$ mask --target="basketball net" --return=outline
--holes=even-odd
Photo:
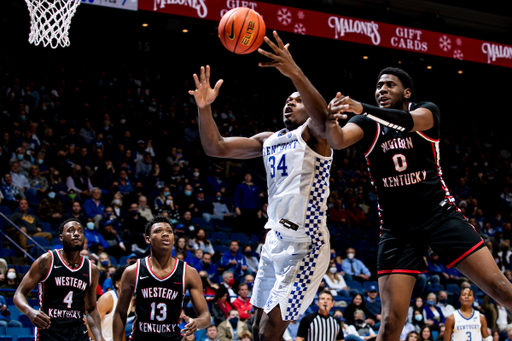
[[[81,0],[25,0],[29,9],[31,21],[31,31],[29,35],[29,41],[31,44],[38,45],[42,42],[45,47],[48,45],[55,49],[59,46],[66,47],[70,45],[68,34],[71,20],[75,12],[77,7],[81,2]]]

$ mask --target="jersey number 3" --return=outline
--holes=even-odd
[[[287,155],[283,154],[277,165],[277,171],[281,171],[281,176],[288,176],[286,162],[286,156]],[[275,156],[270,156],[268,160],[269,160],[271,171],[271,177],[274,178],[276,174],[276,166],[275,168],[276,161]]]

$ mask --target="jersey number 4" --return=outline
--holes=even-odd
[[[288,176],[286,162],[286,156],[287,155],[283,154],[277,165],[277,171],[281,171],[281,176]],[[276,165],[276,160],[275,156],[270,156],[268,160],[269,160],[271,171],[271,177],[274,178],[276,174],[276,170],[275,163]]]
[[[73,298],[73,291],[70,291],[65,297],[63,300],[63,302],[67,304],[67,308],[69,309],[72,308]]]
[[[156,304],[156,302],[152,302],[154,303],[151,303],[151,312],[150,319],[154,321],[156,316],[156,320],[160,321],[164,321],[167,317],[167,304],[163,303]],[[158,308],[158,315],[156,315],[156,311]]]

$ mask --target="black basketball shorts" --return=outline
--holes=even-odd
[[[84,323],[79,325],[73,324],[64,326],[56,326],[52,325],[49,329],[40,329],[36,328],[36,333],[35,340],[38,341],[90,341],[87,328]]]
[[[485,246],[484,242],[474,228],[453,205],[449,210],[442,208],[427,221],[418,226],[411,222],[411,228],[390,229],[382,234],[379,245],[377,265],[379,277],[391,274],[408,274],[416,276],[427,271],[426,259],[428,247],[439,256],[441,262],[449,268],[455,266],[471,254]]]

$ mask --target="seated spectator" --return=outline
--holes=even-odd
[[[6,298],[12,298],[14,295],[16,289],[17,289],[20,282],[18,278],[17,272],[15,268],[9,268],[6,275],[6,280],[2,286],[1,285],[0,289],[11,289],[11,291],[2,291],[2,295]]]
[[[445,318],[440,308],[436,306],[436,293],[429,293],[427,296],[427,304],[424,308],[424,314],[423,312],[425,324],[431,329],[429,330],[434,330],[439,331],[439,326],[445,322]]]
[[[459,204],[462,200],[467,201],[471,200],[471,193],[470,189],[467,185],[466,187],[466,182],[465,178],[461,177],[459,180],[458,185],[454,187],[452,192],[455,197],[457,201]]]
[[[229,210],[223,199],[223,194],[220,191],[216,192],[215,197],[212,203],[213,207],[213,214],[210,219],[217,219],[222,220],[227,222],[230,221],[233,216],[233,212]]]
[[[13,161],[15,162],[11,162],[11,169],[10,174],[12,178],[12,184],[17,187],[21,189],[22,193],[23,192],[31,187],[28,181],[27,177],[20,172],[20,163],[17,161]]]
[[[216,325],[212,324],[206,328],[206,339],[202,340],[203,341],[219,341],[218,338],[218,331]]]
[[[0,327],[23,327],[23,325],[20,321],[11,319],[10,314],[11,316],[11,313],[8,309],[4,296],[0,295]]]
[[[203,188],[205,184],[203,180],[200,175],[200,171],[199,168],[195,167],[193,170],[192,175],[188,180],[188,184],[189,182],[193,188]]]
[[[350,201],[349,207],[346,211],[350,221],[350,226],[353,227],[363,227],[366,223],[366,216],[363,210],[358,204],[356,200],[356,198],[351,198]]]
[[[149,221],[153,220],[154,217],[152,212],[147,202],[147,197],[142,195],[141,195],[138,200],[139,208],[139,212],[142,217]]]
[[[208,302],[213,300],[216,292],[216,290],[218,287],[216,284],[215,288],[210,281],[207,272],[203,270],[199,271],[198,272],[201,279],[203,288],[203,292],[207,301]]]
[[[257,254],[254,253],[251,245],[247,245],[243,247],[243,255],[245,258],[247,266],[247,273],[252,273],[250,274],[256,275],[258,268],[259,260],[258,262]]]
[[[438,302],[436,306],[440,308],[442,313],[445,317],[449,316],[455,312],[455,308],[452,305],[448,304],[448,295],[446,291],[442,290],[438,292]]]
[[[497,330],[500,334],[507,332],[507,335],[512,336],[512,317],[505,307],[500,304],[494,300],[490,296],[486,296],[482,302],[481,307],[486,316],[488,323],[489,328],[493,330]],[[512,337],[508,339],[512,341]]]
[[[188,165],[188,161],[185,160],[182,153],[181,152],[181,148],[179,151],[177,147],[172,147],[171,150],[170,154],[167,158],[167,163],[172,166],[177,165],[181,167],[185,167]]]
[[[196,193],[196,197],[194,201],[194,206],[195,216],[203,218],[206,222],[207,223],[209,223],[212,218],[213,212],[213,207],[212,203],[208,200],[205,199],[205,195],[202,189],[203,188],[198,188]]]
[[[503,273],[506,269],[511,269],[512,261],[512,252],[510,249],[510,240],[504,240],[499,244],[499,248],[495,248],[495,244],[493,243],[493,249],[495,250],[499,249],[500,251],[496,253],[498,257],[498,261],[497,265]],[[490,239],[492,243],[493,241],[494,237]]]
[[[432,336],[431,327],[430,327],[427,325],[420,330],[419,336],[420,334],[420,340],[418,341],[434,341]]]
[[[81,203],[78,201],[73,201],[72,205],[72,209],[70,213],[66,213],[62,215],[61,220],[61,222],[68,220],[66,219],[75,218],[79,220],[80,220],[81,224],[85,227],[87,223],[87,217],[83,211],[82,208]]]
[[[181,192],[182,189],[185,185],[185,176],[179,164],[174,164],[169,175],[169,185],[171,192],[172,193],[176,193]]]
[[[37,165],[33,165],[30,167],[29,174],[27,177],[28,180],[30,185],[30,188],[36,191],[36,194],[38,198],[42,198],[42,197],[47,190],[49,186],[47,179],[39,174],[39,168]]]
[[[333,317],[339,322],[341,326],[341,330],[343,331],[345,341],[362,341],[362,339],[360,338],[358,333],[354,326],[344,323],[343,313],[339,309],[335,309],[333,313]]]
[[[219,169],[215,169],[213,175],[212,175],[207,178],[207,182],[209,190],[209,192],[213,193],[220,192],[224,194],[226,191],[227,186],[225,182],[220,178],[221,176],[221,170]]]
[[[32,164],[28,159],[31,158],[26,154],[26,150],[22,147],[20,147],[16,149],[15,153],[16,157],[10,160],[11,165],[15,162],[19,164],[19,174],[20,174],[26,177],[29,175],[29,171]]]
[[[228,291],[225,287],[221,285],[216,291],[215,295],[214,300],[210,302],[210,309],[211,315],[215,324],[218,325],[227,319],[229,314],[229,311],[232,310],[231,304],[229,302]]]
[[[168,216],[168,218],[172,224],[177,224],[180,220],[180,214],[178,208],[178,206],[174,204],[174,202],[173,198],[170,194],[166,199],[164,205],[158,210],[159,214],[162,214],[162,212],[166,212]]]
[[[84,200],[88,199],[91,195],[93,188],[92,184],[89,178],[84,174],[83,174],[81,166],[77,164],[75,164],[72,170],[71,175],[67,177],[66,181],[66,185],[68,189],[74,189],[76,193],[80,195],[80,200]]]
[[[88,241],[89,249],[96,254],[99,254],[104,251],[108,249],[110,246],[105,240],[96,227],[94,222],[92,218],[88,218],[88,220],[84,234],[85,237]]]
[[[64,205],[60,196],[58,196],[53,187],[48,187],[48,190],[44,198],[40,203],[38,209],[38,213],[41,220],[51,223],[54,227],[58,225],[62,217],[66,212]]]
[[[216,253],[215,252],[212,243],[208,240],[204,229],[200,228],[199,228],[196,233],[195,238],[191,240],[192,246],[194,250],[198,249],[202,249],[203,251],[212,254]]]
[[[224,286],[228,291],[231,303],[235,300],[236,296],[235,292],[234,292],[233,288],[235,281],[235,279],[233,273],[229,271],[224,271],[222,274],[222,281],[219,286]]]
[[[148,174],[144,180],[145,184],[148,188],[151,188],[160,190],[164,188],[165,184],[166,177],[164,173],[162,172],[159,164],[155,162],[154,164],[153,162],[153,170]],[[170,190],[169,188],[169,192],[170,194]]]
[[[11,221],[19,227],[23,231],[30,236],[38,237],[42,237],[46,239],[51,243],[52,237],[51,233],[47,232],[42,232],[41,222],[38,217],[28,212],[29,206],[27,199],[21,199],[19,202],[19,211],[15,212],[11,217]],[[26,250],[34,245],[27,245],[27,238],[20,232],[16,231],[14,236],[20,241],[20,246]]]
[[[218,335],[219,341],[224,341],[239,340],[239,336],[244,332],[248,332],[248,328],[247,324],[241,321],[238,310],[233,309],[229,311],[227,320],[221,322],[218,326]]]
[[[326,273],[323,278],[334,296],[339,296],[347,298],[351,297],[348,286],[347,286],[343,276],[339,275],[333,259],[331,259],[329,268],[328,268]]]
[[[446,268],[439,260],[439,256],[432,252],[431,252],[428,258],[428,271],[427,275],[429,276],[429,282],[434,283],[432,284],[446,283],[449,278]]]
[[[12,183],[12,177],[10,173],[6,173],[3,178],[3,183],[0,188],[1,193],[3,198],[1,204],[9,207],[13,212],[19,205],[19,200],[25,198],[23,191],[17,186]]]
[[[378,289],[376,285],[371,285],[368,290],[367,293],[367,297],[365,298],[366,302],[365,302],[367,307],[370,312],[376,316],[376,323],[374,326],[375,329],[378,329],[380,326],[381,316],[381,312],[382,308],[380,299],[378,299],[379,294]]]
[[[166,204],[167,197],[171,195],[170,189],[168,186],[164,186],[161,190],[159,196],[157,196],[154,200],[154,209],[157,210],[158,210],[164,206],[164,204]],[[167,203],[168,206],[171,203]],[[169,199],[172,200],[174,199]]]
[[[329,216],[329,220],[338,223],[348,226],[350,221],[350,219],[344,207],[343,206],[342,200],[342,198],[335,199],[333,207],[329,208],[328,212]]]
[[[131,250],[142,255],[145,251],[148,245],[145,243],[144,234],[145,227],[148,221],[143,217],[139,213],[139,208],[137,203],[132,203],[129,208],[128,215],[124,218],[123,225],[124,229],[122,239],[130,245],[131,245]]]
[[[114,283],[112,279],[115,272],[117,268],[113,265],[109,265],[107,269],[105,281],[104,279],[102,286],[102,291],[105,293],[112,290],[116,290],[115,289]]]
[[[239,242],[234,240],[230,242],[229,251],[225,252],[222,256],[220,262],[220,266],[227,271],[232,272],[236,279],[238,279],[246,273],[247,269],[247,264],[244,256],[238,252],[239,248]]]
[[[363,262],[355,258],[355,249],[350,247],[346,251],[347,257],[342,263],[342,268],[346,276],[347,280],[353,280],[366,281],[370,279],[371,274],[368,268],[364,264]]]
[[[193,255],[191,258],[190,262],[189,260],[189,265],[190,265],[195,268],[197,264],[201,262],[203,254],[203,250],[201,249],[196,249],[195,251],[194,249]]]
[[[414,331],[409,331],[403,339],[405,341],[420,341],[420,337],[418,332]],[[402,341],[402,336],[401,339]]]
[[[244,331],[240,333],[239,338],[240,341],[253,341],[253,336],[251,332],[249,331]],[[286,331],[285,332],[286,334]]]
[[[100,276],[107,272],[108,267],[111,266],[110,258],[108,253],[106,252],[102,252],[100,253],[99,254],[99,263],[97,266]]]
[[[197,271],[205,271],[208,275],[210,281],[214,283],[218,283],[219,281],[218,275],[217,268],[216,266],[212,264],[212,254],[208,253],[209,252],[204,252],[201,261],[195,267]]]
[[[375,325],[377,319],[375,315],[367,308],[364,298],[362,294],[356,294],[352,300],[350,304],[347,305],[344,312],[347,323],[357,326],[354,320],[354,313],[358,310],[362,311],[366,317],[365,322],[370,326]]]
[[[99,223],[103,217],[105,209],[105,205],[101,201],[101,188],[94,187],[91,192],[92,193],[92,197],[84,202],[83,208],[87,217],[92,218],[95,224],[96,228],[99,228]]]
[[[146,196],[147,199],[147,192],[143,185],[142,181],[138,180],[137,180],[135,181],[134,182],[134,188],[133,192],[126,196],[125,201],[129,202],[130,203],[138,203],[139,198],[142,196]]]
[[[414,321],[423,322],[423,315],[424,303],[422,297],[418,297],[413,300],[412,301],[408,309],[408,315],[407,322],[415,324],[414,323]],[[420,312],[421,318],[419,318],[415,317],[415,311],[416,311]],[[421,330],[422,324],[418,329],[417,331],[419,332],[420,328]]]
[[[115,226],[115,220],[110,220],[105,222],[104,226],[100,230],[101,234],[105,240],[109,245],[108,249],[110,254],[116,258],[120,258],[122,254],[126,252],[126,248],[123,241],[119,235],[117,229],[113,226]]]
[[[49,185],[53,187],[56,193],[63,198],[68,196],[67,188],[65,182],[63,182],[62,177],[61,179],[60,172],[56,169],[52,169],[54,170],[50,172],[50,178]]]
[[[371,340],[375,340],[376,336],[377,336],[373,329],[372,328],[366,321],[368,321],[365,314],[362,310],[358,309],[354,311],[353,316],[354,326],[356,329],[360,337],[361,338],[366,341]],[[345,316],[348,316],[346,310],[345,312]]]
[[[124,209],[123,208],[123,195],[119,193],[118,193],[113,196],[113,199],[111,203],[116,219],[121,219],[125,217],[126,213]]]
[[[138,179],[142,179],[147,177],[152,172],[153,168],[153,163],[151,155],[152,154],[148,152],[144,152],[141,160],[136,163],[135,172],[135,174]]]
[[[121,169],[119,173],[119,177],[117,180],[119,183],[119,190],[122,195],[128,195],[134,191],[133,187],[131,182],[128,177],[128,174],[126,169]]]
[[[244,276],[243,284],[244,283],[248,285],[249,292],[249,296],[252,296],[252,290],[254,286],[254,276],[250,274],[248,274]]]
[[[245,322],[251,318],[252,305],[250,302],[250,298],[248,298],[249,293],[249,289],[247,283],[240,283],[237,290],[238,296],[232,303],[233,307],[238,310],[240,317],[241,321]]]

